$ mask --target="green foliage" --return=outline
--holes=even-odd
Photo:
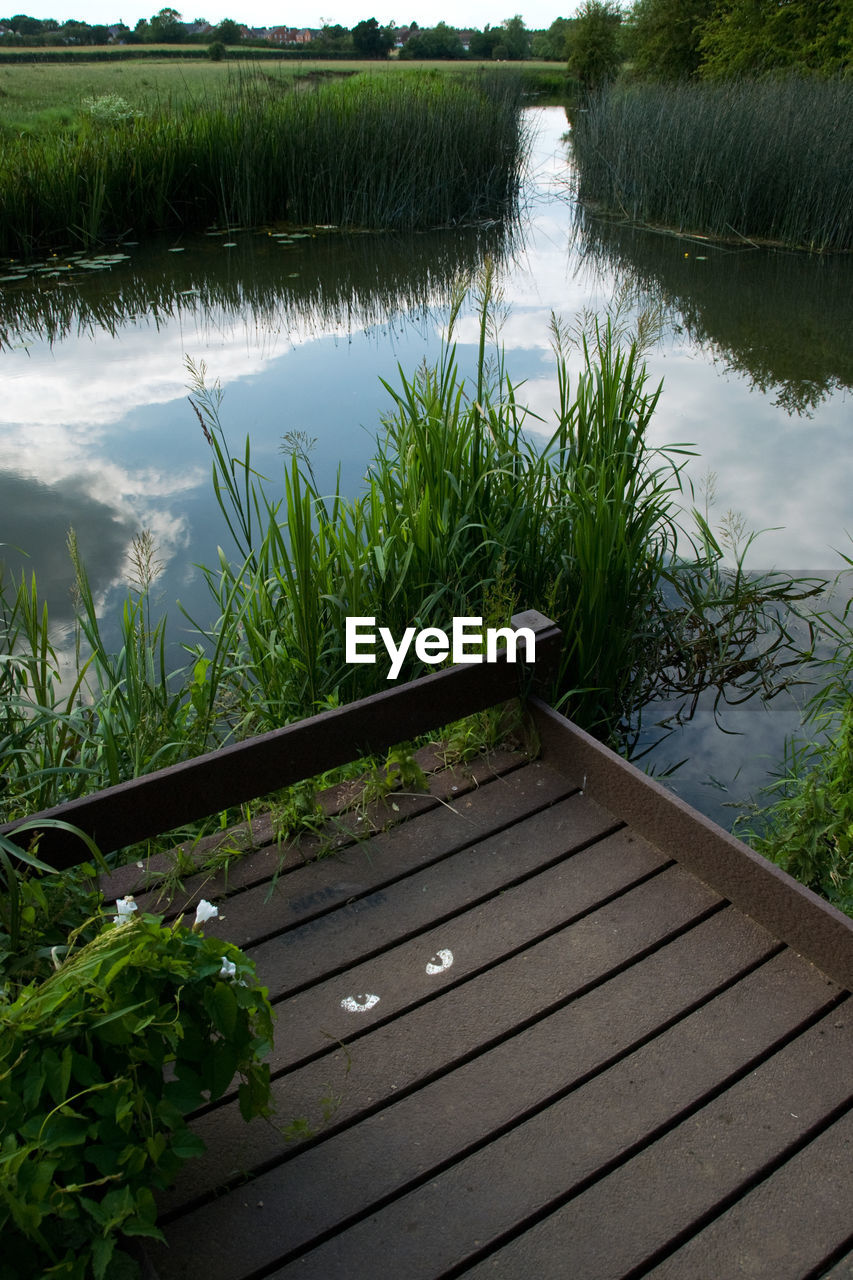
[[[208,55],[211,61],[218,62],[223,61],[226,55],[226,49],[225,44],[221,41],[217,40],[210,44],[208,48]]]
[[[532,57],[555,61],[563,61],[568,60],[570,33],[574,24],[572,19],[556,18],[547,31],[535,34],[532,40]]]
[[[697,71],[701,59],[700,44],[707,21],[717,8],[715,0],[636,0],[630,15],[630,53],[636,71],[653,79],[678,80],[692,75]]]
[[[848,914],[853,916],[853,697],[831,729],[815,741],[789,743],[777,780],[762,792],[764,807],[756,813],[739,820],[739,832],[755,849]]]
[[[357,24],[352,30],[352,42],[355,49],[361,55],[371,58],[383,58],[393,46],[394,40],[394,27],[380,27],[376,19],[372,17]]]
[[[354,50],[351,31],[339,24],[330,25],[325,23],[318,36],[311,42],[323,52],[341,52]]]
[[[291,436],[279,489],[254,471],[249,444],[235,457],[221,425],[219,391],[194,372],[194,406],[213,461],[213,481],[231,548],[205,570],[215,607],[213,625],[197,628],[185,668],[167,670],[163,619],[151,620],[149,595],[158,569],[150,535],[135,540],[135,587],[123,607],[118,653],[104,644],[94,599],[75,546],[80,637],[76,682],[61,690],[47,619],[33,581],[0,595],[4,658],[0,664],[0,798],[7,821],[387,687],[387,664],[351,665],[345,659],[345,617],[373,616],[399,638],[408,627],[448,626],[454,616],[482,616],[486,626],[505,626],[518,607],[538,607],[564,627],[564,653],[552,693],[584,727],[625,747],[643,706],[654,696],[693,700],[699,688],[733,685],[739,698],[771,695],[779,678],[782,629],[771,612],[796,597],[797,584],[781,578],[754,579],[722,568],[723,551],[702,524],[692,556],[673,561],[683,449],[653,450],[646,439],[660,389],[649,389],[641,350],[650,333],[630,335],[618,321],[586,319],[581,333],[554,328],[557,397],[553,421],[539,437],[502,363],[488,273],[482,281],[478,359],[471,378],[462,376],[451,337],[465,293],[454,299],[450,336],[437,366],[400,374],[364,490],[352,499],[318,490],[305,442]],[[423,668],[410,653],[402,677],[416,676]],[[311,817],[312,799],[283,824]]]
[[[149,532],[134,538],[135,587],[124,602],[120,620],[121,647],[115,653],[105,646],[96,604],[71,531],[68,543],[76,578],[78,654],[76,677],[68,690],[61,687],[58,661],[51,642],[47,607],[39,602],[35,579],[22,581],[13,592],[0,582],[0,811],[5,822],[67,801],[99,786],[111,785],[201,752],[221,727],[217,702],[224,652],[220,644],[207,655],[195,655],[182,680],[174,681],[166,665],[165,618],[151,623],[149,592],[158,570]],[[84,661],[80,654],[83,643],[88,653]]]
[[[538,444],[497,351],[489,364],[490,284],[486,278],[481,299],[479,361],[470,383],[462,377],[450,341],[438,365],[388,387],[394,402],[362,495],[352,500],[319,492],[305,453],[290,456],[279,497],[254,475],[250,458],[230,454],[220,420],[218,391],[197,380],[195,400],[212,447],[217,494],[236,546],[236,563],[223,556],[217,573],[207,571],[211,589],[240,619],[240,704],[248,709],[241,732],[265,730],[318,709],[331,689],[342,703],[386,686],[388,662],[354,666],[345,661],[345,617],[374,617],[399,638],[409,626],[447,628],[453,616],[485,616],[499,597],[501,624],[521,605],[539,608],[564,628],[564,651],[552,694],[582,726],[619,741],[672,666],[674,654],[696,645],[696,607],[701,607],[702,640],[714,661],[686,665],[689,699],[700,676],[703,688],[737,676],[740,696],[766,692],[773,679],[775,648],[756,651],[752,643],[767,620],[763,592],[770,591],[769,606],[785,596],[785,580],[760,583],[747,594],[740,569],[729,575],[721,567],[723,552],[711,537],[697,540],[695,559],[672,563],[683,450],[651,448],[646,437],[660,389],[648,389],[640,336],[632,339],[619,324],[590,321],[574,343],[560,326],[554,327],[558,396],[552,434]],[[409,679],[423,670],[410,653],[401,675]],[[570,377],[570,355],[581,363],[578,377]]]
[[[53,971],[55,956],[66,953],[69,935],[76,931],[85,941],[93,937],[97,926],[95,919],[101,897],[97,884],[97,871],[93,862],[86,862],[62,874],[21,862],[5,847],[0,852],[0,982],[5,994],[29,983],[43,981]]]
[[[148,24],[147,38],[154,43],[172,44],[183,41],[185,34],[180,13],[172,7],[164,7],[152,16]]]
[[[441,22],[433,28],[422,30],[407,40],[399,55],[402,60],[443,60],[463,59],[467,56],[464,47],[456,30]]]
[[[134,229],[136,234],[168,226],[246,225],[286,216],[296,223],[414,228],[500,216],[515,197],[524,140],[520,117],[520,89],[506,77],[463,79],[398,73],[322,83],[314,92],[284,95],[263,76],[230,83],[220,96],[156,112],[67,136],[53,134],[0,139],[0,251],[17,255],[22,248],[53,241],[62,226],[67,237],[87,243]]]
[[[71,953],[42,984],[26,986],[12,1003],[0,1006],[0,1227],[3,1237],[3,1275],[13,1280],[48,1274],[73,1280],[106,1277],[122,1255],[124,1240],[140,1236],[160,1238],[153,1192],[168,1185],[185,1160],[204,1149],[186,1125],[185,1114],[209,1099],[221,1097],[238,1074],[240,1107],[244,1117],[267,1113],[270,1071],[261,1061],[271,1041],[271,1013],[265,990],[256,985],[253,967],[236,948],[179,926],[165,928],[157,917],[145,916],[127,923],[108,924],[96,938]]]
[[[213,28],[213,33],[214,40],[228,46],[236,46],[240,44],[242,40],[242,32],[240,24],[234,20],[229,18],[225,18]]]
[[[609,81],[616,75],[622,60],[621,37],[622,12],[615,0],[584,0],[569,34],[569,47],[568,64],[570,73],[587,89],[593,89]]]
[[[742,81],[719,84],[633,85],[606,89],[592,95],[573,123],[580,200],[593,201],[632,220],[653,222],[681,230],[738,238],[763,238],[817,250],[849,250],[853,245],[853,83],[848,79],[818,80],[789,77],[782,80]]]
[[[848,914],[853,916],[853,628],[849,603],[840,619],[824,613],[821,618],[822,627],[835,646],[832,655],[818,664],[825,678],[806,708],[807,735],[790,741],[776,780],[761,793],[762,804],[738,820],[736,830],[765,856]]]
[[[830,75],[849,70],[853,53],[853,7],[848,0],[783,0],[730,0],[724,5],[717,6],[701,30],[702,76],[716,78],[765,73],[776,70]]]

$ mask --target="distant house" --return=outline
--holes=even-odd
[[[271,43],[282,45],[304,45],[310,43],[313,37],[312,29],[303,28],[301,29],[281,26],[269,29],[268,39]]]

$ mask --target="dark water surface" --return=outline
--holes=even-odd
[[[154,246],[125,245],[115,261],[52,258],[25,279],[0,282],[0,538],[7,567],[33,566],[58,628],[69,625],[72,613],[65,531],[74,528],[109,630],[111,611],[126,589],[128,547],[135,531],[152,529],[164,569],[155,589],[178,639],[190,630],[174,602],[206,621],[210,606],[198,563],[212,563],[228,536],[212,494],[208,450],[187,398],[189,359],[222,385],[223,422],[237,454],[248,433],[259,471],[280,475],[282,435],[297,430],[316,438],[315,468],[322,485],[357,492],[389,397],[381,383],[436,357],[454,283],[489,253],[495,257],[507,311],[501,332],[510,375],[526,384],[518,396],[550,426],[557,396],[550,342],[552,311],[571,325],[586,308],[600,311],[620,296],[629,312],[653,301],[663,310],[663,336],[649,356],[650,377],[665,384],[654,426],[654,443],[690,442],[697,450],[687,472],[713,522],[740,511],[751,529],[767,529],[747,553],[750,567],[818,571],[829,579],[842,567],[835,549],[851,550],[853,474],[853,260],[758,249],[745,243],[720,246],[578,216],[570,200],[565,113],[558,107],[530,110],[536,133],[520,226],[512,235],[494,227],[389,237],[310,228],[292,239],[252,230],[174,239]],[[741,736],[720,733],[707,709],[653,754],[656,769],[689,755],[673,782],[681,793],[720,821],[732,821],[725,804],[760,786],[799,717],[791,698],[767,708],[755,701],[725,715],[725,727]],[[468,309],[456,328],[460,362],[474,366],[477,318]]]

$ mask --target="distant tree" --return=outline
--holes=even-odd
[[[530,52],[531,34],[526,27],[520,14],[503,20],[500,31],[502,43],[507,50],[506,57],[511,60],[521,60],[527,58]]]
[[[636,0],[629,18],[630,56],[638,71],[645,76],[674,80],[692,76],[698,69],[701,59],[700,43],[707,23],[716,8],[716,0]]]
[[[8,19],[4,19],[2,25],[10,27],[16,34],[23,36],[37,35],[42,33],[44,29],[43,21],[23,14],[18,14]]]
[[[185,32],[180,13],[172,7],[164,7],[149,20],[149,39],[155,43],[178,43],[183,41]]]
[[[436,27],[420,31],[407,41],[400,53],[402,59],[430,59],[441,60],[462,59],[467,56],[457,31],[440,22]]]
[[[219,62],[225,59],[226,55],[226,49],[225,45],[220,39],[211,43],[208,47],[208,56],[212,61]]]
[[[622,61],[621,34],[622,12],[613,0],[584,0],[570,34],[568,64],[570,72],[578,79],[585,88],[594,88],[615,76]]]
[[[312,43],[312,47],[316,48],[319,44],[320,49],[327,49],[331,51],[345,51],[352,48],[352,39],[350,30],[339,24],[331,25],[325,24],[318,37]]]
[[[530,54],[531,33],[527,29],[520,15],[514,17],[504,20],[499,27],[486,26],[483,31],[473,31],[469,44],[469,56],[480,59],[521,60]]]
[[[473,58],[485,60],[492,59],[495,48],[502,40],[502,30],[498,28],[493,28],[488,25],[481,31],[477,30],[472,31],[469,43],[469,55]]]
[[[240,24],[231,18],[225,18],[207,34],[213,37],[213,42],[220,42],[228,47],[240,44],[242,40],[242,28]]]
[[[99,43],[95,38],[93,28],[85,22],[73,18],[64,21],[59,29],[59,34],[63,43],[68,45],[83,46]],[[106,43],[107,31],[103,27],[104,39],[100,43]]]
[[[569,19],[558,17],[551,25],[547,31],[538,32],[532,37],[531,50],[533,56],[540,59],[558,61],[565,61],[568,57],[568,42],[569,33],[574,23]]]
[[[352,42],[357,53],[369,58],[384,58],[393,46],[394,40],[394,30],[392,26],[381,28],[374,16],[369,19],[360,21],[352,30]]]

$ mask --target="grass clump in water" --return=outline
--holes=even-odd
[[[822,622],[835,644],[834,653],[822,664],[829,676],[806,707],[807,737],[790,740],[776,780],[761,792],[762,804],[738,820],[739,832],[755,849],[848,914],[853,916],[853,626],[848,605],[840,620],[825,615]]]
[[[848,79],[820,80],[791,77],[782,79],[736,80],[718,84],[639,84],[612,86],[592,95],[575,118],[573,133],[579,197],[628,219],[734,239],[763,239],[820,251],[853,249],[853,83]]]
[[[389,388],[393,403],[361,495],[323,494],[315,483],[307,441],[289,438],[282,487],[277,491],[253,469],[249,443],[240,457],[231,452],[221,424],[219,392],[196,375],[193,402],[212,457],[214,486],[232,546],[204,571],[212,593],[214,624],[198,625],[182,671],[169,672],[163,624],[148,613],[157,555],[149,539],[136,542],[135,589],[123,607],[121,650],[108,652],[83,566],[75,555],[81,644],[72,685],[60,687],[47,617],[32,583],[9,594],[4,616],[3,721],[0,757],[4,819],[14,818],[387,687],[388,664],[352,665],[346,658],[346,618],[373,616],[398,639],[408,627],[449,630],[453,617],[482,617],[485,627],[506,625],[517,608],[536,607],[559,622],[566,639],[551,697],[584,727],[627,750],[643,707],[653,698],[681,698],[688,712],[699,689],[716,687],[718,697],[772,696],[783,677],[785,630],[776,613],[807,589],[779,575],[756,580],[722,564],[723,552],[703,521],[688,556],[675,555],[684,450],[651,448],[646,435],[661,389],[649,387],[642,353],[644,333],[629,335],[617,320],[589,321],[574,343],[558,323],[554,331],[558,395],[548,435],[536,437],[497,347],[489,356],[494,301],[488,274],[481,288],[478,356],[472,377],[461,375],[451,335],[465,297],[458,293],[442,360]],[[400,675],[410,679],[425,670],[412,656]]]
[[[112,237],[171,227],[250,225],[277,219],[306,224],[412,229],[501,217],[513,204],[525,147],[518,82],[506,77],[459,78],[411,75],[364,76],[321,84],[308,92],[282,92],[282,86],[259,75],[231,84],[219,95],[131,114],[89,110],[79,129],[0,139],[0,253],[18,254],[41,245],[72,242],[86,244]]]

